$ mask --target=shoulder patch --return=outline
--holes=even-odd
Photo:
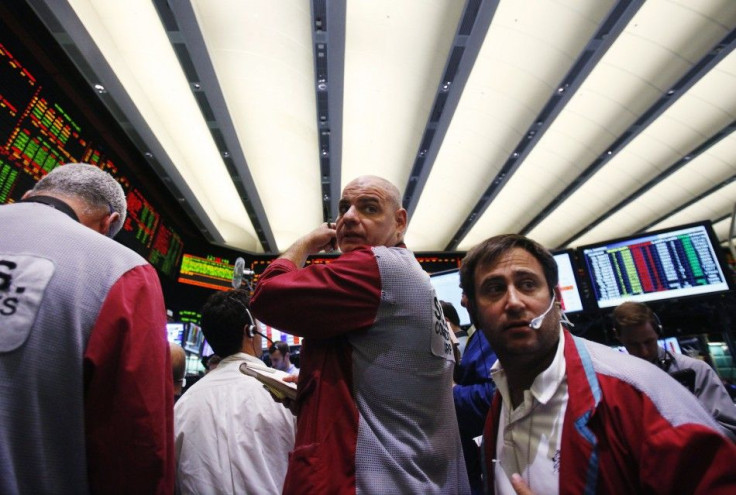
[[[27,339],[41,305],[45,290],[55,270],[52,260],[31,255],[13,255],[0,253],[0,352],[10,352],[21,346]]]

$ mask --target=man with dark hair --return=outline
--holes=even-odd
[[[628,353],[658,366],[690,389],[723,430],[732,440],[736,441],[736,407],[721,380],[714,370],[704,361],[677,353],[671,353],[659,345],[658,341],[663,338],[663,329],[659,318],[646,304],[628,301],[615,308],[612,315],[616,337],[625,347]]]
[[[440,300],[440,303],[446,320],[455,338],[454,338],[453,342],[457,347],[458,352],[456,358],[457,364],[459,364],[463,354],[468,338],[468,334],[460,325],[460,319],[456,309],[450,302]]]
[[[297,441],[291,456],[284,493],[469,493],[468,484],[451,393],[454,362],[450,333],[428,276],[402,242],[408,219],[397,187],[384,179],[366,175],[348,183],[339,201],[337,225],[325,224],[301,238],[263,272],[256,287],[252,303],[255,316],[272,326],[305,338],[302,345],[297,396],[293,406],[298,415]],[[308,255],[334,247],[335,241],[344,254],[328,263],[305,265]]]
[[[158,276],[154,268],[139,255],[110,238],[123,226],[126,210],[125,194],[120,184],[109,174],[90,164],[66,164],[53,169],[15,204],[0,206],[0,451],[0,493],[156,493],[172,493],[174,483],[172,370],[166,334],[166,312]]]
[[[289,411],[274,401],[258,380],[240,372],[240,365],[244,363],[265,368],[265,364],[258,358],[262,355],[261,336],[256,330],[248,308],[248,295],[246,291],[239,289],[211,294],[202,309],[201,327],[207,341],[217,355],[223,357],[218,366],[197,381],[175,405],[175,443],[177,458],[177,492],[182,493],[237,493],[280,494],[286,473],[288,454],[294,444],[295,420]]]
[[[736,448],[722,433],[693,396],[658,368],[608,347],[573,336],[561,326],[557,270],[553,256],[541,245],[523,236],[510,234],[492,237],[469,251],[461,265],[461,284],[468,297],[467,308],[477,328],[485,333],[498,358],[491,371],[497,389],[484,430],[483,447],[487,488],[490,493],[512,493],[516,490],[533,490],[539,493],[735,493],[736,471],[733,467]]]
[[[269,357],[273,368],[283,371],[291,375],[299,375],[299,370],[290,360],[290,349],[288,343],[282,341],[278,341],[273,343],[269,349]]]

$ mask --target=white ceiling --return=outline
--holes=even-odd
[[[552,248],[570,247],[710,218],[721,241],[727,241],[736,190],[736,0],[467,0],[125,0],[27,0],[92,85],[99,84],[101,97],[207,238],[216,244],[254,253],[279,252],[324,220],[334,219],[340,188],[360,174],[385,176],[400,188],[411,217],[406,242],[415,251],[466,250],[489,236],[504,232],[521,232]]]

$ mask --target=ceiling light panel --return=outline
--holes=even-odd
[[[713,227],[716,237],[722,242],[726,242],[730,236],[731,218],[732,213],[726,218],[718,222],[713,223]],[[730,242],[732,242],[735,247],[736,245],[736,238]]]
[[[529,0],[500,3],[495,14],[450,126],[409,226],[407,240],[413,249],[420,250],[447,244],[527,131],[611,6],[613,2],[569,2]],[[490,234],[485,229],[475,240],[457,249],[466,249]]]
[[[707,151],[658,184],[634,202],[624,207],[587,233],[575,240],[574,245],[581,245],[607,238],[612,238],[638,231],[649,223],[652,218],[660,218],[706,191],[736,174],[736,137],[732,134],[716,144]],[[699,220],[714,218],[707,211],[701,211]],[[724,209],[727,205],[717,207]]]
[[[658,223],[651,226],[648,230],[657,230],[699,221],[717,218],[732,212],[734,201],[736,197],[736,180],[729,185],[718,190],[697,202]]]
[[[347,2],[343,123],[342,186],[359,175],[369,174],[383,176],[403,190],[408,179],[444,68],[464,3],[457,1],[412,1],[375,0]]]
[[[589,125],[610,129],[615,137],[607,145],[592,150],[599,156],[604,155],[607,148],[677,81],[703,56],[709,52],[716,40],[721,40],[727,31],[723,26],[713,20],[712,12],[697,11],[671,2],[646,2],[619,39],[606,55],[567,107],[565,112],[579,112],[591,120]],[[562,206],[551,212],[548,217],[529,232],[529,236],[551,247],[557,246],[575,232],[587,225],[621,200],[623,191],[633,190],[672,163],[670,161],[655,163],[642,146],[629,155],[625,152],[617,154],[592,178],[575,191]],[[610,100],[615,100],[620,107],[619,116],[606,122],[596,116],[600,107],[606,108]],[[697,42],[700,50],[690,48],[679,53],[674,49],[695,42],[689,36],[694,32],[708,33],[709,42]],[[678,33],[685,39],[674,41],[672,33],[660,20],[671,18],[680,26]],[[629,233],[597,230],[603,240]],[[575,164],[578,155],[570,155],[569,178],[577,176]],[[692,130],[695,136],[681,142],[686,143],[701,140],[707,131]],[[565,128],[569,136],[584,134],[586,129],[570,126]],[[540,172],[545,169],[533,152],[527,165],[535,165]],[[538,148],[558,146],[558,142],[543,139]],[[676,151],[679,145],[673,141],[673,136],[665,131],[670,147]],[[555,126],[565,126],[567,114],[562,114]],[[598,96],[589,100],[585,106],[581,104],[588,92]],[[687,18],[690,22],[689,29],[683,26]],[[638,168],[630,164],[636,160]],[[664,70],[675,66],[677,70]],[[685,60],[684,52],[691,58]],[[523,217],[518,223],[525,224]],[[661,69],[653,72],[652,67]],[[652,127],[660,125],[659,120]],[[665,114],[672,112],[673,106]]]
[[[593,203],[581,213],[587,213],[584,220],[579,223],[578,229],[582,228],[603,212],[623,199],[664,170],[676,163],[694,149],[736,119],[736,53],[732,53],[634,140],[603,169],[571,196],[570,200],[585,202],[587,198],[594,196],[597,201],[605,197],[605,203],[600,210],[593,209]],[[701,174],[713,183],[724,179],[733,172],[723,171],[711,162],[716,156],[719,163],[736,163],[735,138],[731,135],[714,146],[706,153],[673,175],[673,179],[685,185],[694,185],[696,179],[686,174]],[[625,235],[642,227],[641,213],[646,211],[641,198],[633,204],[624,208],[596,226],[574,242],[578,244]],[[655,189],[646,194],[662,197],[663,193]],[[667,206],[660,205],[655,216],[656,219]],[[570,211],[564,206],[558,209],[563,212]]]
[[[237,245],[243,249],[258,250],[260,244],[213,140],[152,3],[146,0],[108,1],[71,0],[69,3],[123,86],[131,99],[187,185],[180,188],[190,201],[199,203],[226,243]],[[237,228],[227,224],[237,219]]]
[[[194,0],[193,5],[210,56],[247,162],[279,249],[283,251],[307,230],[322,221],[319,152],[316,119],[310,9],[309,2],[276,2],[268,0]]]

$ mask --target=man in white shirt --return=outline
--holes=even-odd
[[[295,419],[291,412],[273,399],[258,380],[239,371],[240,364],[246,363],[264,367],[264,363],[259,359],[262,352],[261,339],[248,309],[248,294],[241,289],[212,294],[202,309],[202,332],[215,353],[223,358],[217,367],[193,385],[175,405],[175,445],[177,462],[176,481],[177,493],[260,494],[281,494],[285,477],[289,451],[293,448],[295,436]]]
[[[269,349],[269,357],[273,368],[283,371],[287,374],[297,376],[299,373],[299,369],[290,361],[290,349],[288,344],[282,341],[278,341],[273,343]]]

